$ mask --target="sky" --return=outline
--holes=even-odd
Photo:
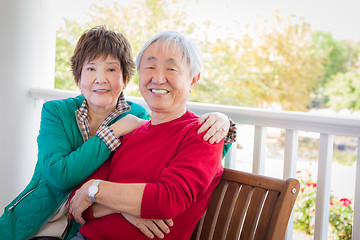
[[[313,29],[331,33],[336,40],[351,40],[360,41],[360,0],[200,0],[196,1],[192,0],[178,0],[178,2],[184,2],[188,7],[188,15],[193,17],[196,21],[202,21],[209,19],[218,25],[220,29],[231,31],[232,22],[239,22],[243,24],[254,22],[259,15],[269,17],[275,10],[279,10],[283,14],[287,15],[294,14],[298,17],[303,18],[305,22],[310,23]],[[63,18],[74,20],[75,19],[81,22],[86,20],[86,14],[89,10],[90,5],[95,2],[100,2],[95,0],[56,0],[56,23],[59,27],[63,22]],[[127,2],[124,0],[117,0],[120,2]],[[105,2],[114,0],[102,0]]]
[[[242,22],[250,23],[255,21],[257,15],[262,15],[268,18],[277,8],[281,13],[288,14],[295,14],[296,16],[304,18],[305,22],[310,23],[313,29],[327,32],[331,32],[333,36],[339,40],[348,39],[360,41],[360,29],[359,25],[360,21],[360,0],[250,0],[222,0],[223,4],[219,6],[219,1],[215,0],[203,0],[202,3],[204,7],[208,8],[210,12],[208,14],[216,17],[219,21],[223,21],[225,25],[231,19]]]

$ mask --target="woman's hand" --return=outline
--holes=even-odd
[[[227,136],[230,126],[230,121],[227,116],[222,113],[218,112],[210,112],[212,113],[207,113],[200,116],[199,119],[199,124],[203,124],[198,131],[198,134],[207,130],[208,130],[204,136],[203,139],[208,142],[212,144],[216,142],[217,143],[226,136]]]
[[[146,120],[141,119],[133,115],[129,114],[124,117],[111,125],[110,124],[110,128],[114,131],[116,137],[120,137],[132,132],[133,131],[138,127],[143,124]]]
[[[70,203],[69,211],[73,216],[76,221],[82,225],[85,225],[85,221],[82,216],[82,213],[89,207],[94,203],[90,200],[88,193],[88,190],[91,185],[95,180],[90,180],[84,184],[81,188],[77,190]]]
[[[164,233],[168,234],[170,231],[169,227],[173,226],[173,222],[170,218],[170,220],[165,220],[145,219],[140,218],[129,214],[123,213],[121,213],[127,221],[128,221],[133,225],[139,229],[145,236],[152,239],[155,236],[161,239],[164,238]]]

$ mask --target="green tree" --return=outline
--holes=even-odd
[[[317,32],[313,34],[313,40],[315,47],[321,51],[325,54],[324,70],[324,74],[317,88],[313,90],[314,93],[319,102],[324,106],[325,105],[332,108],[334,106],[339,104],[334,104],[334,100],[335,98],[342,102],[347,102],[352,100],[346,99],[346,95],[342,95],[343,99],[339,99],[340,95],[332,96],[328,95],[334,91],[327,89],[329,90],[324,89],[330,87],[328,81],[335,82],[330,79],[337,78],[342,78],[340,73],[345,73],[355,66],[357,60],[359,55],[359,47],[352,41],[338,41],[332,37],[331,33]],[[328,103],[329,97],[333,98],[332,103]],[[338,75],[341,77],[336,77]]]
[[[82,30],[79,24],[75,22],[69,21],[66,20],[64,27],[60,28],[57,32],[56,48],[56,52],[55,79],[55,88],[61,89],[74,90],[78,90],[78,87],[76,85],[71,71],[70,58],[72,55],[77,41],[81,34]]]
[[[353,68],[345,73],[339,73],[334,76],[325,86],[325,94],[329,97],[328,105],[333,109],[338,110],[343,109],[356,110],[360,110],[360,100],[359,102],[360,94],[360,69]]]
[[[322,83],[325,84],[331,77],[339,72],[344,72],[346,71],[349,58],[350,50],[345,41],[338,41],[334,39],[330,33],[321,32],[317,32],[313,34],[313,40],[315,44],[315,47],[319,48],[319,49],[327,54],[326,60],[327,60],[324,64],[325,69],[325,73],[322,80]]]

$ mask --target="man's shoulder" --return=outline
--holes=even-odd
[[[188,110],[187,111],[183,116],[182,119],[184,123],[185,124],[192,127],[192,128],[197,127],[199,127],[198,120],[199,120],[199,116],[192,112]]]

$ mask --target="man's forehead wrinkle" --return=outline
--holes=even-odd
[[[170,57],[165,60],[166,63],[170,63],[179,64],[177,60],[174,58]],[[154,56],[148,56],[146,59],[146,61],[158,61],[158,59]]]
[[[153,61],[157,60],[154,56],[150,56],[145,59],[148,61]]]

